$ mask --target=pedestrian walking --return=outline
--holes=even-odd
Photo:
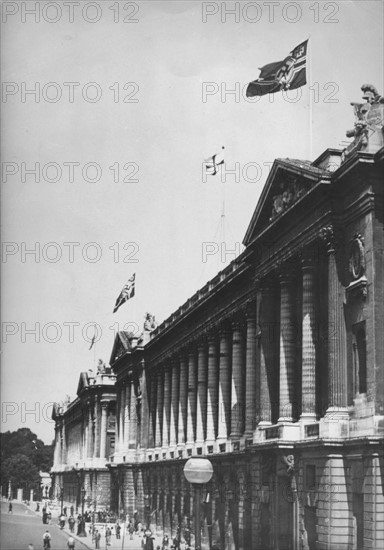
[[[116,539],[120,539],[121,537],[120,538],[121,527],[119,523],[117,521],[115,529],[116,533]]]
[[[99,531],[97,530],[96,529],[95,536],[95,547],[96,549],[100,549],[100,545],[101,535]]]
[[[153,537],[152,533],[148,528],[145,532],[143,542],[144,540],[144,550],[154,550]]]
[[[63,529],[65,526],[65,516],[66,515],[62,514],[59,519],[60,519],[60,529]]]
[[[75,540],[74,538],[70,536],[68,539],[67,544],[68,549],[70,550],[74,550],[75,548]]]
[[[13,507],[12,502],[9,502],[8,513],[13,513]]]
[[[71,515],[68,520],[68,522],[71,534],[72,533],[74,533],[75,520],[73,516]]]
[[[48,530],[47,529],[43,536],[43,546],[44,550],[52,548],[51,547],[51,536]]]
[[[106,529],[105,534],[106,542],[106,546],[108,546],[110,545],[111,535],[111,530],[108,525],[108,527]]]

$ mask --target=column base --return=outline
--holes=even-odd
[[[204,454],[209,455],[209,454],[213,454],[215,450],[215,440],[209,439],[211,440],[206,440],[204,444]]]
[[[197,456],[204,455],[206,450],[204,440],[196,440],[195,445],[195,451],[194,451]]]
[[[215,443],[215,452],[218,453],[231,452],[231,441],[228,440],[223,438],[218,438]]]
[[[253,441],[254,443],[258,443],[265,440],[265,428],[273,426],[271,425],[273,424],[269,421],[261,421],[257,426],[256,430],[253,434]]]
[[[320,421],[320,438],[344,438],[349,436],[349,418],[348,409],[344,408],[333,407],[329,407],[326,412],[324,417]]]
[[[188,440],[185,446],[185,456],[190,457],[194,455],[195,451],[195,443],[190,441],[188,443]]]
[[[174,459],[178,457],[176,444],[175,442],[171,444],[168,449],[168,455],[169,459]]]
[[[146,461],[148,461],[149,462],[154,460],[154,448],[150,448],[145,451]]]
[[[269,425],[258,426],[255,443],[278,439],[278,440],[291,441],[296,441],[300,439],[301,426],[299,422],[292,422],[280,421],[274,425],[269,424]]]
[[[185,445],[184,443],[182,444],[178,444],[177,447],[177,458],[183,458],[185,455]]]
[[[317,417],[315,413],[303,413],[300,417],[299,424],[300,422],[300,427],[301,439],[306,439],[310,437],[319,437],[319,423]]]

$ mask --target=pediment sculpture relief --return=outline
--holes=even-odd
[[[275,219],[291,206],[295,202],[306,192],[306,188],[303,184],[298,178],[288,181],[280,183],[280,193],[273,196],[272,203],[273,203],[271,216],[269,221],[273,221]]]

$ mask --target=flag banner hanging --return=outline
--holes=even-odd
[[[89,352],[91,350],[95,343],[96,335],[96,334],[92,337],[91,342],[91,344],[89,348]]]
[[[282,61],[274,62],[266,65],[259,69],[260,73],[259,78],[254,81],[249,83],[246,93],[246,97],[262,96],[271,93],[275,93],[281,90],[288,90],[298,88],[306,84],[306,71],[307,49],[308,39],[297,46],[291,51],[289,56]]]
[[[207,175],[211,175],[213,176],[217,174],[218,172],[218,167],[224,164],[224,160],[223,153],[221,152],[210,157],[204,161],[205,166]],[[224,150],[224,146],[223,145],[222,150]]]
[[[115,306],[113,312],[114,313],[118,310],[120,306],[124,304],[124,303],[135,295],[135,274],[133,274],[124,286],[121,292],[116,301]]]

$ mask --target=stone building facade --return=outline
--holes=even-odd
[[[363,87],[365,103],[355,106],[356,121],[351,145],[345,150],[328,149],[313,162],[290,159],[275,160],[243,241],[244,252],[155,329],[149,325],[140,337],[121,332],[116,335],[110,362],[116,378],[116,442],[107,464],[111,477],[110,507],[150,526],[158,535],[165,533],[188,540],[194,530],[193,489],[182,474],[185,461],[192,456],[208,457],[213,466],[213,478],[202,490],[202,547],[208,549],[214,544],[227,550],[381,550],[384,546],[383,442],[384,436],[384,326],[383,303],[384,277],[383,200],[383,100],[372,87]]]
[[[55,422],[55,438],[54,463],[51,472],[53,483],[53,497],[63,501],[68,506],[73,505],[80,513],[82,506],[82,489],[85,489],[84,500],[85,509],[94,510],[95,508],[99,510],[109,507],[111,499],[111,475],[106,465],[108,458],[114,451],[115,442],[116,402],[115,376],[111,373],[111,369],[102,367],[95,374],[91,371],[81,373],[77,390],[77,398],[72,401],[68,398],[64,403],[56,403],[53,409],[52,417]]]
[[[366,102],[357,107],[353,143],[344,151],[329,149],[313,162],[278,158],[274,163],[244,239],[245,251],[153,331],[138,339],[124,333],[117,334],[110,362],[116,375],[117,403],[116,448],[109,466],[115,481],[111,506],[137,516],[155,531],[188,538],[193,529],[193,490],[183,475],[183,467],[189,456],[207,456],[213,464],[213,479],[204,487],[202,533],[205,549],[217,543],[220,548],[242,550],[324,550],[377,549],[384,548],[383,441],[384,429],[383,266],[383,103],[364,90]]]

